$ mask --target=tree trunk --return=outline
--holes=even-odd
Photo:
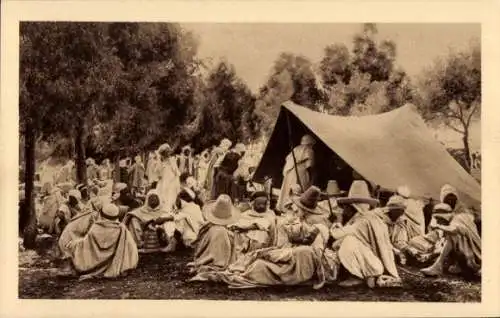
[[[31,125],[27,125],[24,136],[25,136],[24,152],[25,166],[25,202],[23,211],[20,212],[26,215],[20,219],[27,220],[27,224],[23,224],[23,244],[26,249],[33,249],[35,246],[36,238],[38,233],[37,228],[37,221],[34,196],[35,196],[34,189],[35,165],[35,147],[36,133]]]
[[[117,183],[121,182],[120,167],[120,159],[119,155],[116,155],[114,158],[114,168],[115,166],[113,173],[113,178],[115,183]]]
[[[470,148],[468,138],[468,132],[466,127],[462,140],[463,140],[465,156],[465,160],[468,172],[471,172],[471,159]]]
[[[77,126],[76,133],[75,141],[76,159],[77,178],[77,182],[81,184],[87,184],[86,168],[85,155],[84,132],[84,127],[82,122]]]

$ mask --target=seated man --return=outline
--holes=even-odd
[[[49,186],[46,190],[47,190],[46,196],[43,198],[42,209],[38,222],[39,222],[39,226],[49,234],[55,234],[55,218],[60,206],[64,203],[65,199],[60,188],[56,186],[50,186],[50,183]]]
[[[123,183],[117,183],[114,187],[111,200],[112,200],[112,203],[118,206],[120,211],[120,215],[119,219],[122,221],[127,212],[140,208],[142,204],[142,202],[134,197],[131,192],[127,184]]]
[[[62,206],[57,218],[60,221],[56,223],[56,229],[61,231],[60,234],[56,251],[56,257],[63,261],[63,275],[69,271],[71,271],[69,259],[71,254],[67,247],[69,242],[76,240],[85,236],[98,218],[99,213],[83,205],[79,200],[80,196],[79,192],[75,190],[70,190],[68,204]]]
[[[426,234],[415,237],[409,240],[407,245],[402,250],[405,254],[407,256],[415,260],[419,264],[424,264],[435,259],[441,252],[444,245],[444,239],[442,230],[438,229],[433,225],[437,222],[435,216],[441,214],[449,214],[452,210],[448,204],[440,203],[433,206],[431,217],[429,224],[429,230]]]
[[[445,184],[441,192],[441,201],[449,205],[453,212],[446,214],[441,214],[437,219],[438,222],[433,227],[444,232],[445,244],[441,253],[432,266],[421,270],[424,275],[429,276],[438,276],[442,274],[447,265],[458,265],[454,272],[460,271],[465,276],[481,276],[481,240],[475,222],[475,217],[473,213],[462,205],[459,201],[458,193],[455,188]]]
[[[332,226],[330,233],[334,240],[332,248],[337,252],[341,268],[349,277],[338,284],[341,286],[353,286],[362,284],[364,280],[370,288],[376,287],[395,286],[401,283],[396,266],[391,242],[387,226],[379,216],[369,210],[378,204],[378,200],[371,198],[367,183],[364,181],[358,180],[353,182],[348,196],[337,200],[339,206],[343,208],[342,224],[337,223]]]
[[[169,232],[172,237],[175,229],[173,224],[168,224],[167,221],[173,221],[174,217],[171,213],[163,210],[160,204],[160,199],[156,190],[150,190],[147,195],[145,205],[126,214],[123,220],[124,225],[127,227],[136,243],[140,253],[168,252],[172,247],[168,246],[173,243],[168,240]],[[167,228],[163,226],[167,224]]]
[[[257,192],[252,195],[252,209],[243,213],[239,221],[229,227],[229,228],[237,233],[237,251],[244,254],[258,249],[272,246],[275,244],[276,232],[276,216],[272,210],[269,210],[268,194],[262,191],[261,192]]]
[[[325,282],[335,280],[338,267],[335,256],[332,251],[325,248],[329,236],[328,229],[321,218],[308,218],[309,214],[320,215],[324,214],[317,206],[317,201],[319,197],[319,189],[311,186],[296,202],[298,210],[298,217],[294,220],[283,224],[284,232],[287,237],[286,243],[281,246],[274,246],[253,250],[229,266],[226,271],[214,271],[205,273],[204,279],[224,282],[228,284],[230,288],[248,288],[281,285],[298,285],[311,283],[316,288],[321,288]]]
[[[138,262],[138,251],[134,240],[123,224],[118,221],[119,209],[114,205],[108,204],[103,207],[99,218],[92,226],[88,232],[84,237],[72,239],[66,243],[64,247],[68,252],[75,270],[81,276],[80,280],[96,277],[114,278],[122,275],[135,268]]]
[[[63,231],[70,222],[82,216],[87,215],[93,211],[86,205],[81,202],[81,193],[77,190],[74,189],[69,191],[68,196],[67,202],[60,205],[56,213],[56,216],[54,220],[54,230],[57,235],[61,235]]]
[[[200,229],[197,240],[192,244],[195,246],[194,257],[194,261],[188,264],[197,275],[191,280],[208,280],[202,273],[213,270],[225,270],[235,260],[234,243],[234,234],[228,228],[228,226],[237,222],[241,216],[241,212],[234,206],[230,197],[225,194],[221,194],[215,201],[209,202],[204,206],[203,212],[206,222]]]
[[[200,230],[205,221],[202,214],[200,207],[195,201],[192,194],[184,190],[182,190],[179,194],[176,200],[176,207],[177,209],[174,215],[173,223],[172,225],[175,229],[175,233],[169,232],[169,241],[172,241],[172,250],[176,248],[179,239],[185,247],[192,248],[194,242],[197,238]],[[176,234],[178,234],[176,238]]]
[[[420,235],[417,231],[415,231],[410,222],[405,216],[406,204],[406,200],[402,197],[398,195],[393,195],[389,199],[385,208],[377,209],[376,213],[387,224],[392,245],[394,246],[394,253],[398,257],[401,264],[406,264],[406,259],[404,251],[408,244],[409,240]]]
[[[200,208],[201,209],[202,208],[204,203],[202,199],[200,197],[200,191],[201,193],[198,183],[194,177],[186,173],[184,173],[180,175],[181,191],[183,191],[189,194],[192,198],[195,204],[197,204]]]

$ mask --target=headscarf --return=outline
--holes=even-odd
[[[311,136],[307,134],[303,136],[300,143],[302,145],[311,145],[311,146],[315,144],[315,139]]]
[[[155,189],[151,189],[146,195],[145,201],[143,206],[142,208],[144,212],[159,212],[157,211],[161,210],[161,202],[157,207],[153,208],[149,206],[149,198],[153,195],[159,196],[157,197],[160,198],[160,197],[157,190]]]
[[[441,188],[440,197],[440,201],[443,202],[447,195],[452,194],[456,196],[458,202],[459,197],[458,192],[455,187],[452,186],[448,184],[446,184]]]

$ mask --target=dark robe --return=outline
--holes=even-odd
[[[235,185],[235,181],[233,175],[238,167],[238,163],[241,157],[237,152],[229,151],[225,156],[216,172],[215,183],[215,198],[222,194],[227,194],[233,199],[238,196]]]

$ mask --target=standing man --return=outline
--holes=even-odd
[[[181,173],[187,173],[192,176],[194,176],[194,159],[192,155],[192,151],[193,149],[189,146],[185,146],[181,149],[181,153],[178,158],[177,162],[179,169]]]
[[[233,175],[237,169],[239,164],[240,159],[244,156],[246,149],[244,145],[239,143],[230,151],[223,157],[221,157],[221,162],[219,167],[216,172],[215,179],[215,184],[214,186],[215,190],[214,197],[218,197],[222,194],[226,194],[230,196],[233,201],[236,197],[235,184],[235,179]]]
[[[315,145],[315,141],[313,137],[309,135],[304,135],[301,140],[301,143],[292,150],[292,153],[288,154],[283,171],[283,182],[277,204],[277,208],[279,211],[283,211],[284,207],[290,196],[291,188],[294,184],[300,184],[302,189],[308,189],[312,184],[312,174],[314,166],[315,157],[313,147]]]
[[[145,177],[145,168],[141,158],[138,154],[135,158],[135,162],[134,163],[131,167],[129,171],[130,171],[131,185],[133,195],[134,194],[141,191],[141,190],[145,185],[144,179]]]

